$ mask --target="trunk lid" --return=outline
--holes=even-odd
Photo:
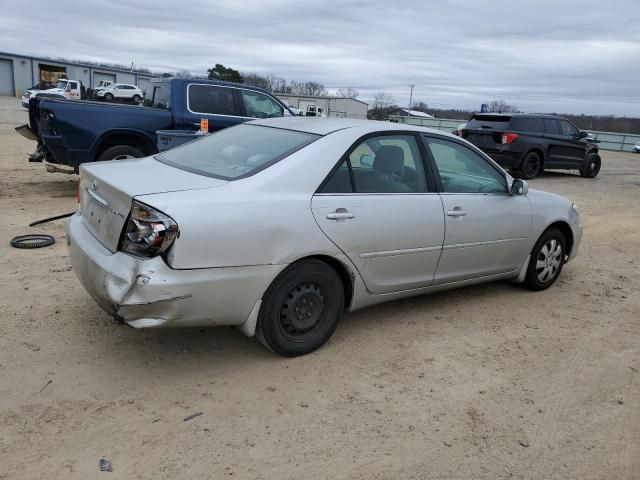
[[[121,235],[131,209],[131,204],[134,197],[147,194],[220,187],[229,182],[187,172],[156,161],[152,156],[140,159],[122,160],[81,165],[79,185],[80,208],[85,226],[101,244],[114,253],[117,251]]]

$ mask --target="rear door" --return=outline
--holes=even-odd
[[[241,105],[237,89],[230,86],[191,83],[186,86],[186,109],[183,113],[183,124],[180,128],[189,129],[199,129],[202,118],[208,120],[209,131],[211,132],[244,122],[246,119],[242,117],[243,109]]]
[[[424,135],[436,171],[445,217],[445,236],[442,254],[433,284],[441,284],[516,271],[522,264],[528,253],[525,249],[532,225],[532,211],[528,197],[509,195],[505,173],[482,156],[462,143],[440,137]]]
[[[323,232],[349,257],[360,273],[368,290],[373,293],[381,294],[424,287],[432,284],[442,247],[444,236],[444,223],[442,205],[432,177],[425,175],[422,146],[414,133],[392,133],[368,135],[353,145],[312,199],[312,213]]]

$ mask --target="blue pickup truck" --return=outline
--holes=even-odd
[[[142,157],[157,153],[156,130],[198,130],[202,119],[208,119],[209,131],[214,131],[256,118],[278,117],[292,114],[281,101],[268,92],[258,88],[239,84],[215,81],[169,78],[160,78],[150,83],[142,106],[108,104],[97,102],[73,101],[51,97],[39,96],[29,101],[29,124],[16,129],[25,136],[38,141],[37,150],[28,157],[30,161],[71,167],[77,172],[79,165],[88,162]]]

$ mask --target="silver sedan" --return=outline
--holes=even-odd
[[[229,128],[164,153],[146,158],[87,164],[80,166],[80,209],[68,223],[71,265],[83,286],[104,309],[134,328],[186,326],[233,325],[281,355],[294,356],[310,352],[327,342],[345,312],[386,301],[484,282],[509,279],[535,290],[546,290],[558,277],[565,263],[576,256],[583,231],[575,205],[561,196],[529,189],[525,180],[514,179],[473,145],[455,136],[438,131],[386,122],[291,117],[256,121]]]

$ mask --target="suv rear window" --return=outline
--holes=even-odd
[[[503,115],[489,115],[484,114],[480,115],[475,115],[471,117],[467,124],[466,129],[493,129],[498,130],[505,129],[508,127],[512,117]]]
[[[248,177],[274,164],[317,139],[320,135],[256,125],[243,124],[222,130],[155,156],[158,161],[194,173],[221,179],[230,180]]]

